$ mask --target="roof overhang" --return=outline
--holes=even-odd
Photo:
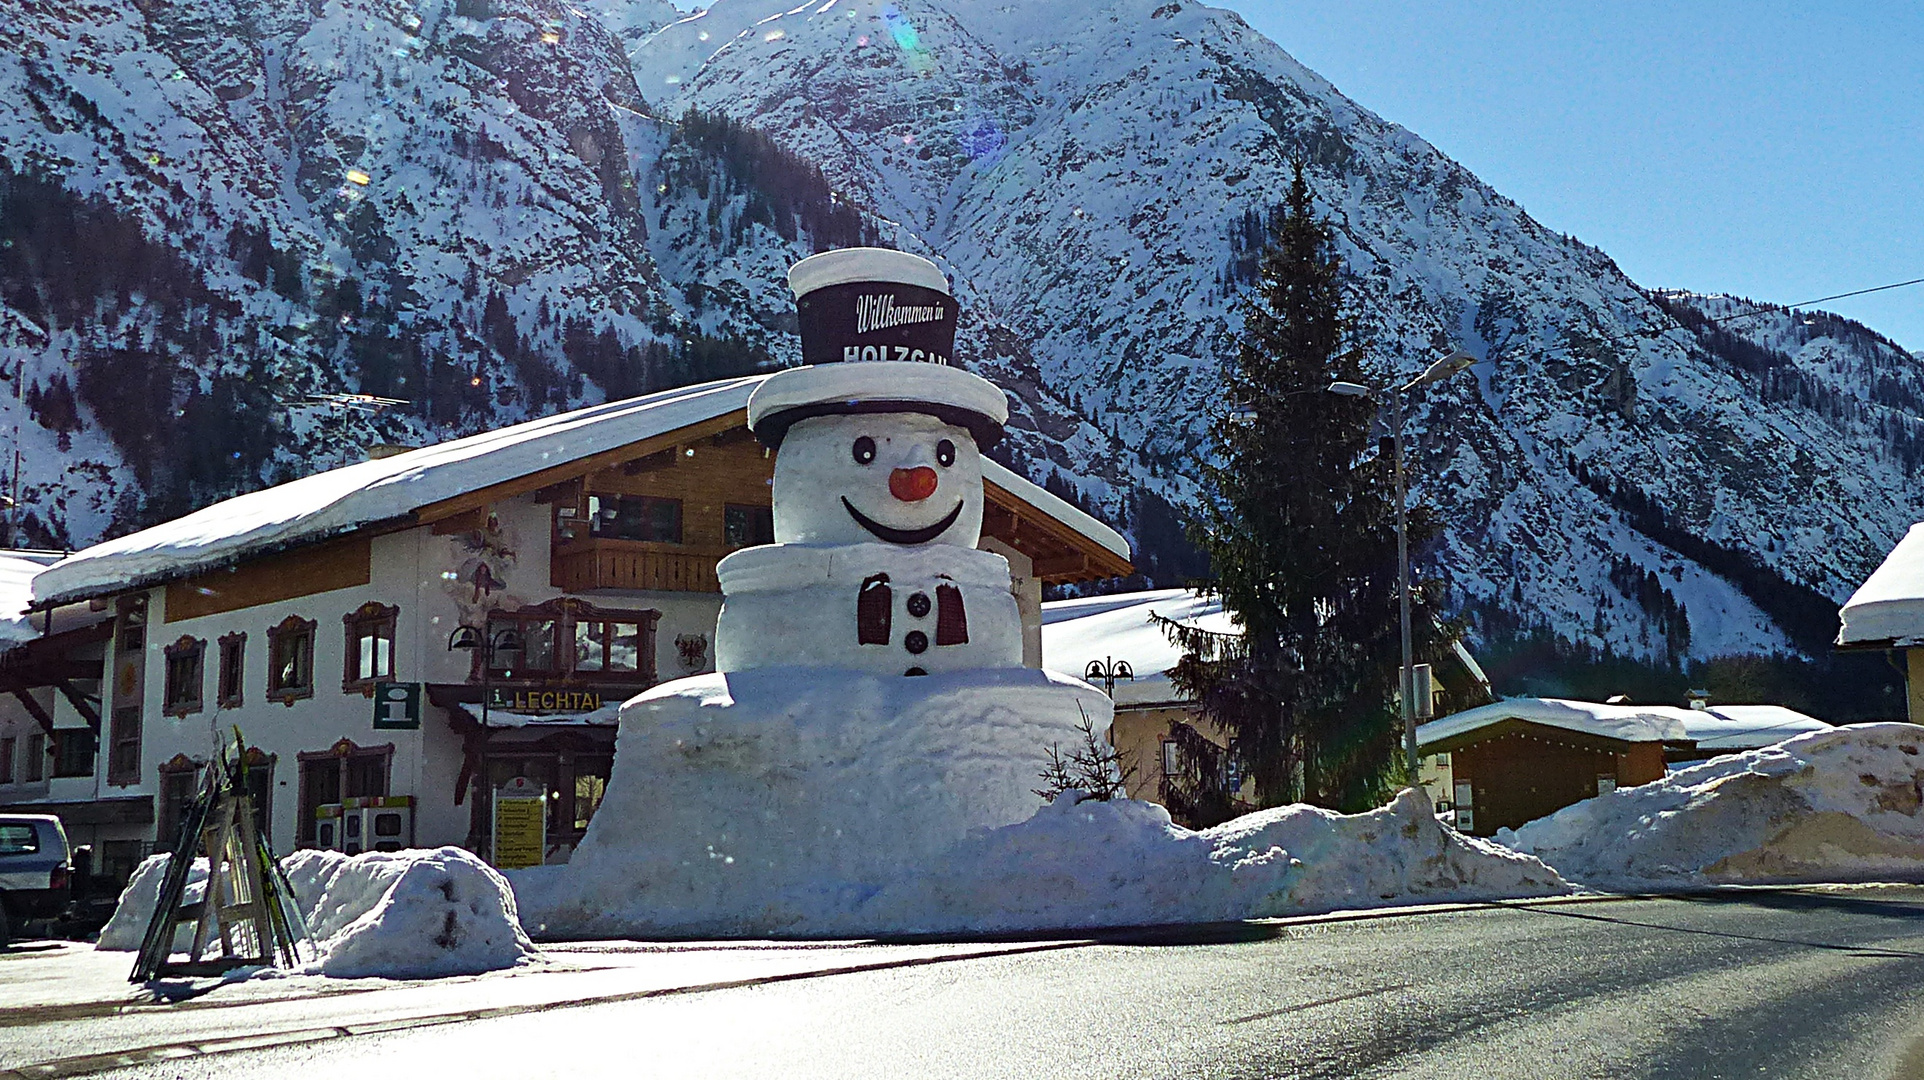
[[[506,499],[535,492],[700,439],[746,429],[747,413],[743,405],[728,406],[739,394],[713,394],[717,408],[709,414],[635,440],[570,457],[547,466],[453,495],[423,502],[406,511],[231,547],[204,558],[185,558],[164,567],[35,597],[28,610],[34,612],[172,583],[258,559],[361,534],[378,535],[446,521]],[[1113,529],[1005,467],[984,458],[985,534],[994,534],[1035,561],[1035,575],[1046,584],[1063,584],[1132,574],[1129,542]],[[439,444],[383,460],[400,469],[415,454],[429,454],[449,444]],[[86,559],[85,549],[70,559]]]

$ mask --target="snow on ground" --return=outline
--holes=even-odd
[[[822,937],[912,933],[971,933],[1227,921],[1406,903],[1548,895],[1569,891],[1562,878],[1539,861],[1486,841],[1465,836],[1437,823],[1427,797],[1407,790],[1387,807],[1353,816],[1301,805],[1261,811],[1199,833],[1174,825],[1163,807],[1141,801],[1077,801],[1080,793],[1065,794],[1022,823],[976,832],[927,864],[901,867],[891,878],[852,889],[847,882],[824,880],[807,920],[768,927],[737,927],[735,933]],[[545,867],[510,874],[530,926],[552,922],[548,932],[566,934],[566,921],[552,916],[583,883],[569,880],[566,867]],[[627,912],[632,935],[663,933],[644,908]]]
[[[1498,837],[1501,842],[1542,859],[1573,881],[1606,886],[1727,882],[1833,881],[1924,877],[1924,726],[1891,723],[1848,726],[1801,735],[1773,746],[1720,757],[1649,783],[1586,800]]]
[[[281,860],[299,907],[319,950],[302,972],[342,978],[423,978],[472,974],[514,966],[538,955],[518,922],[513,893],[498,872],[462,848],[356,854],[301,850]],[[101,931],[97,949],[137,951],[153,911],[169,856],[156,855],[143,862],[125,889],[112,919]],[[206,859],[195,860],[186,900],[198,900],[205,889]],[[175,951],[190,948],[191,925],[176,934]]]

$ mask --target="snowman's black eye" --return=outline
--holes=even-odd
[[[875,458],[877,449],[874,439],[868,436],[861,436],[854,441],[852,449],[853,460],[858,464],[865,465],[872,463]]]
[[[938,463],[944,467],[952,466],[956,459],[956,446],[951,440],[943,439],[937,444],[936,455]]]

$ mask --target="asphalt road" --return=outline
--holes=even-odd
[[[1710,897],[1511,907],[1305,926],[1249,927],[1137,937],[560,1009],[205,1057],[111,1073],[116,1076],[497,1076],[523,1078],[617,1076],[908,1077],[1924,1077],[1924,889],[1905,886],[1727,894]]]

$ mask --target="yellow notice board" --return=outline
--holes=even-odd
[[[545,790],[525,778],[517,777],[496,791],[494,800],[493,865],[501,869],[517,869],[542,865],[545,849]]]

